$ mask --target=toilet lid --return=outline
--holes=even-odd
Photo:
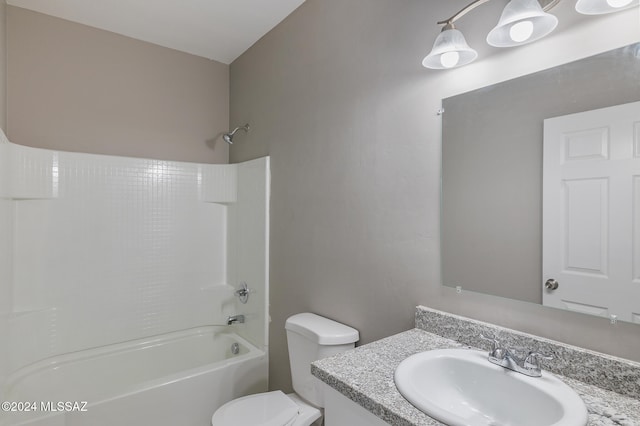
[[[233,400],[225,404],[216,411],[212,418],[212,426],[236,426],[240,425],[271,426],[283,426],[290,425],[294,419],[298,416],[300,410],[298,405],[281,391],[275,391],[243,397]]]

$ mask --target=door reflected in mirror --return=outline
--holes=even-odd
[[[543,280],[554,279],[556,284],[543,289],[543,305],[603,316],[615,315],[618,320],[640,323],[640,183],[640,101],[548,119],[544,121],[543,158]]]

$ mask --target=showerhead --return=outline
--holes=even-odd
[[[230,132],[223,134],[223,140],[229,144],[233,144],[233,138],[235,134],[238,130],[243,130],[247,133],[250,129],[250,127],[248,123],[243,126],[237,127]]]

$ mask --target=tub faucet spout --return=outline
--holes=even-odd
[[[245,318],[244,315],[232,315],[234,316],[229,316],[227,319],[227,325],[231,325],[235,323],[243,323],[245,322]]]

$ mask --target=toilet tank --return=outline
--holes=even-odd
[[[285,326],[287,338],[293,387],[296,393],[305,400],[319,408],[324,407],[324,401],[321,382],[310,374],[310,364],[314,361],[354,348],[356,343],[359,339],[359,331],[353,328],[321,316],[310,313],[302,313],[294,315],[287,319]]]

